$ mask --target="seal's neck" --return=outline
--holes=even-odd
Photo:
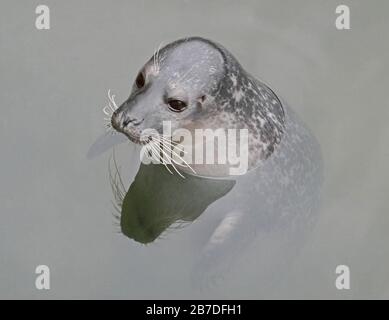
[[[285,116],[282,104],[274,92],[266,85],[253,77],[243,69],[235,58],[226,51],[224,51],[225,67],[225,72],[215,97],[215,104],[219,110],[217,111],[222,117],[226,112],[231,119],[230,123],[239,128],[247,128],[249,132],[249,147],[250,165],[253,166],[266,159],[272,154],[276,147],[280,143],[285,127]]]

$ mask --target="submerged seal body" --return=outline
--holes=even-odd
[[[268,158],[280,143],[285,127],[285,115],[282,104],[275,94],[269,87],[246,72],[235,58],[224,47],[209,40],[197,37],[192,37],[179,40],[167,45],[156,53],[142,68],[136,78],[130,96],[112,115],[111,122],[114,129],[125,134],[132,142],[144,144],[150,142],[150,136],[141,133],[146,129],[153,129],[162,134],[163,121],[170,121],[173,130],[183,128],[193,133],[198,129],[222,130],[233,129],[247,129],[248,135],[248,169],[255,168]],[[194,164],[195,171],[201,176],[224,176],[229,165],[220,166],[208,164]]]

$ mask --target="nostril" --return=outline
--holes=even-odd
[[[125,127],[134,120],[132,119],[131,119],[127,117],[127,118],[123,120],[123,127]]]
[[[129,125],[130,123],[135,126],[137,126],[142,123],[144,119],[140,120],[138,120],[135,118],[125,117],[127,118],[123,119],[122,123],[123,127],[125,127]]]
[[[134,119],[133,125],[136,126],[140,125],[144,120],[145,119],[137,120],[139,121],[134,121],[137,119]]]

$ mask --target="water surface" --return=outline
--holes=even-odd
[[[0,231],[0,298],[372,298],[389,298],[388,230],[389,226],[387,192],[389,185],[387,141],[389,137],[387,91],[388,83],[387,43],[386,38],[388,5],[386,1],[345,1],[351,7],[352,30],[339,32],[334,26],[336,1],[247,1],[243,4],[231,1],[172,1],[157,3],[150,1],[94,1],[51,3],[51,30],[38,32],[34,27],[36,2],[3,1],[0,19],[0,101],[1,105],[0,130],[1,161],[0,176],[0,205],[2,216]],[[198,35],[220,42],[233,53],[247,70],[267,83],[287,101],[313,131],[322,149],[324,168],[322,203],[315,226],[293,259],[279,260],[269,278],[258,269],[273,257],[262,260],[264,247],[272,247],[275,242],[262,243],[259,239],[242,244],[235,262],[229,264],[227,260],[211,269],[216,279],[199,288],[193,284],[193,266],[218,222],[218,214],[228,211],[227,202],[220,201],[217,208],[209,206],[216,214],[214,220],[205,212],[188,224],[170,231],[146,245],[124,236],[116,224],[108,169],[111,151],[89,161],[86,156],[88,149],[104,130],[102,109],[106,102],[106,91],[111,88],[120,102],[127,98],[133,80],[138,70],[158,45],[189,35]],[[133,145],[123,144],[115,149],[127,189],[139,171],[139,161]],[[351,269],[351,291],[338,291],[335,287],[335,266],[346,263]],[[43,292],[35,289],[35,266],[47,264],[51,271],[51,289]],[[220,198],[231,186],[216,186],[215,197]],[[151,237],[160,231],[154,230]]]

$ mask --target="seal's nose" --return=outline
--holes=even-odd
[[[120,129],[120,115],[117,109],[112,115],[111,120],[111,124],[114,129],[119,131]]]
[[[132,117],[126,112],[121,112],[117,110],[113,113],[111,120],[112,126],[112,127],[119,131],[125,129],[128,125],[132,124],[133,126],[137,126],[141,124],[142,123],[144,119],[139,120],[139,119]]]
[[[122,125],[123,127],[127,127],[128,124],[132,122],[134,122],[132,121],[134,120],[129,117],[125,117],[122,121]]]
[[[121,118],[122,126],[124,128],[125,128],[130,124],[134,126],[137,126],[143,122],[143,119],[138,119],[129,115],[125,113]]]

